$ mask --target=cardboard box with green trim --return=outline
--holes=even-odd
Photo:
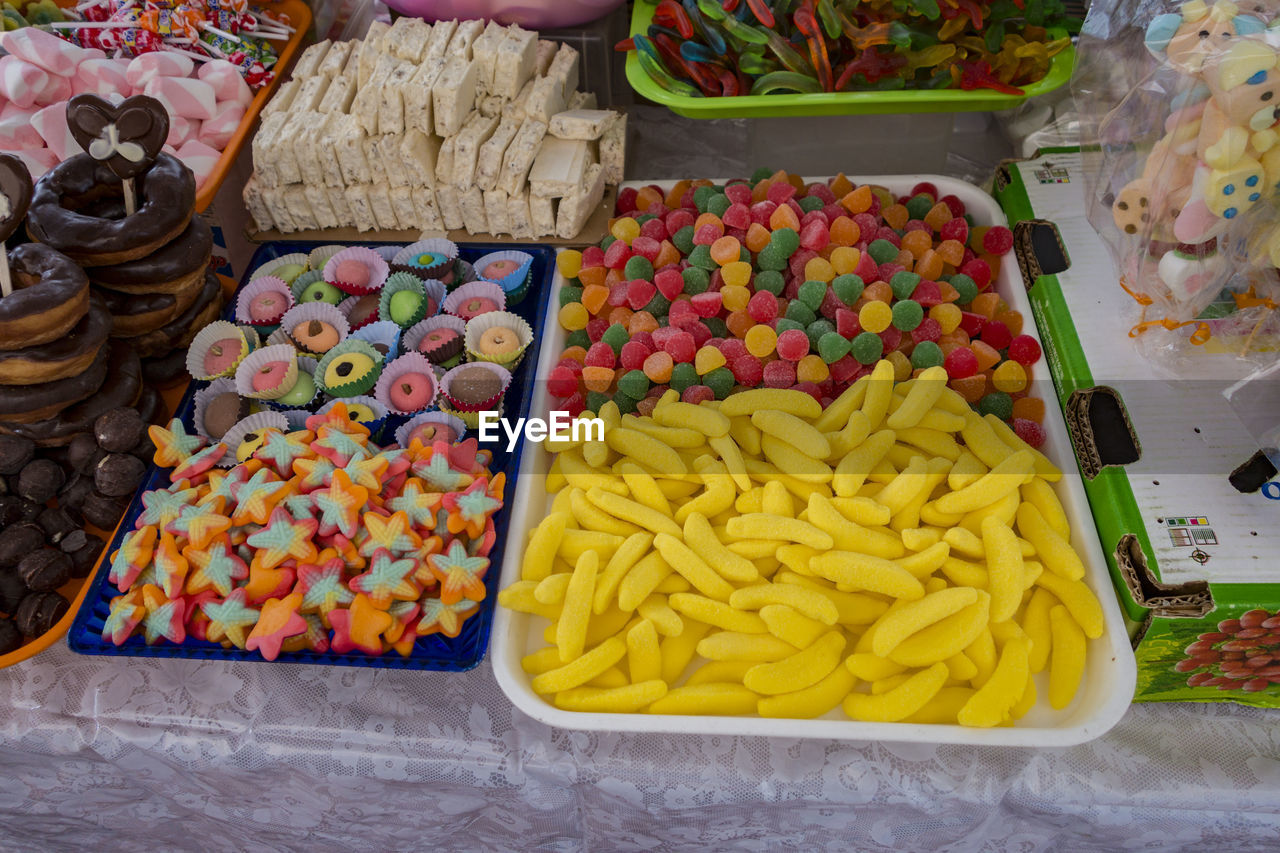
[[[1230,355],[1209,345],[1196,352],[1182,379],[1165,378],[1139,353],[1130,334],[1139,312],[1118,282],[1111,255],[1086,218],[1082,159],[1078,150],[1051,150],[1001,168],[995,194],[1015,227],[1017,258],[1031,287],[1031,304],[1070,432],[1101,541],[1130,628],[1139,670],[1135,701],[1232,701],[1280,707],[1280,504],[1280,483],[1269,480],[1276,473],[1244,430],[1221,393],[1240,373]]]

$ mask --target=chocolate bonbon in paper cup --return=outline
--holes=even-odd
[[[239,365],[235,374],[236,391],[243,397],[261,400],[276,399],[285,395],[295,385],[297,372],[297,352],[292,344],[279,344],[263,347],[249,354]]]
[[[469,360],[490,362],[502,365],[509,370],[515,370],[533,339],[533,332],[527,321],[517,315],[503,311],[482,314],[468,321],[465,330],[465,346]]]
[[[263,411],[248,416],[235,424],[225,435],[222,440],[227,447],[227,453],[219,463],[219,467],[228,467],[248,459],[261,443],[263,433],[272,430],[287,434],[290,430],[289,420],[281,413],[273,411]]]
[[[460,318],[450,315],[442,314],[422,321],[405,332],[402,338],[402,347],[406,352],[413,351],[422,353],[435,365],[449,367],[455,366],[462,357],[464,349],[466,323]]]
[[[457,415],[470,427],[478,428],[479,413],[483,411],[500,411],[503,398],[511,380],[511,373],[500,365],[487,362],[461,364],[448,371],[441,379],[441,408]]]
[[[395,414],[405,416],[416,414],[431,408],[437,396],[438,382],[431,362],[419,352],[408,352],[386,365],[375,387],[374,397]]]
[[[403,448],[409,448],[415,438],[428,446],[436,441],[444,441],[451,444],[461,440],[466,434],[466,423],[456,415],[437,410],[422,413],[411,418],[399,427],[395,433],[396,443]]]
[[[237,322],[253,326],[264,333],[268,333],[294,304],[293,296],[287,284],[280,278],[273,276],[264,276],[244,285],[237,298],[235,317]]]
[[[357,295],[372,293],[380,289],[390,273],[388,266],[382,255],[365,247],[357,246],[348,248],[336,254],[327,261],[323,271],[325,280],[333,284],[346,293]]]
[[[187,351],[186,364],[188,373],[197,380],[207,380],[234,376],[237,366],[254,349],[245,329],[231,322],[219,320],[211,323],[197,333]],[[256,341],[257,335],[248,330]]]
[[[293,307],[281,320],[280,329],[300,351],[320,355],[345,340],[349,333],[348,320],[337,307],[323,302],[313,302]]]
[[[479,280],[498,282],[506,295],[508,305],[518,305],[526,295],[531,277],[533,257],[525,252],[510,250],[504,250],[484,255],[473,262],[473,267]]]
[[[350,338],[366,341],[382,354],[386,361],[399,355],[399,347],[404,330],[394,322],[388,321],[376,321],[363,326],[349,335]]]
[[[449,272],[458,255],[458,248],[453,242],[444,238],[428,238],[414,243],[400,250],[391,261],[392,269],[411,273],[422,278],[438,280]]]
[[[445,312],[466,320],[491,311],[503,311],[506,307],[505,295],[498,283],[483,281],[474,281],[463,285],[452,291],[445,299],[442,307]]]
[[[233,379],[224,377],[215,380],[195,394],[193,401],[194,411],[194,427],[199,434],[213,441],[219,441],[233,425],[250,414],[250,401],[239,395]]]
[[[367,394],[375,385],[384,363],[383,356],[366,341],[349,338],[326,353],[317,366],[316,377],[322,389],[332,397],[350,397]]]
[[[349,327],[352,332],[365,326],[378,321],[379,294],[375,292],[367,294],[349,296],[338,305],[339,310],[348,318]]]

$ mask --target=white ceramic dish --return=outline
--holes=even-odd
[[[1046,445],[1042,449],[1066,474],[1056,488],[1072,525],[1072,543],[1087,567],[1087,581],[1102,603],[1105,619],[1104,635],[1089,642],[1085,677],[1071,706],[1058,712],[1047,706],[1047,671],[1037,677],[1038,705],[1012,727],[977,729],[953,725],[860,722],[848,719],[839,708],[818,719],[772,719],[753,717],[585,713],[560,710],[530,689],[530,677],[521,669],[521,657],[545,645],[541,636],[547,620],[498,607],[492,635],[492,660],[498,683],[516,706],[535,719],[561,728],[684,734],[746,735],[1038,747],[1068,746],[1097,738],[1119,721],[1131,703],[1136,677],[1136,666],[1061,412],[1055,401],[1046,399]],[[518,579],[528,532],[546,516],[551,501],[542,488],[552,455],[536,443],[525,449],[503,564],[502,588]],[[942,194],[956,194],[979,224],[1008,224],[1002,211],[992,198],[974,186],[941,175],[854,177],[856,183],[876,183],[903,194],[919,181],[933,182]],[[1025,333],[1038,337],[1022,278],[1011,257],[1001,267],[997,287],[1004,300],[1027,320]],[[552,312],[545,321],[540,362],[543,375],[555,365],[566,337]],[[1054,387],[1044,358],[1030,372],[1041,397]],[[530,413],[545,413],[550,408],[545,381],[539,381]],[[548,311],[555,312],[559,301],[548,299]],[[557,274],[556,288],[565,281]]]

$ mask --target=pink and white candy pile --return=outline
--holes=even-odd
[[[92,93],[116,102],[137,93],[155,97],[170,113],[170,132],[164,150],[182,160],[195,174],[198,189],[206,182],[221,154],[238,127],[253,96],[238,68],[227,60],[214,60],[197,64],[189,57],[166,51],[148,52],[131,59],[109,59],[100,49],[82,48],[32,26],[0,34],[0,46],[9,54],[0,58],[0,150],[22,158],[35,180],[58,163],[83,151],[70,133],[66,121],[67,101],[76,94]]]

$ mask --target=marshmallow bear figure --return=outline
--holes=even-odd
[[[1220,0],[1211,6],[1202,0],[1190,0],[1181,6],[1179,12],[1159,15],[1148,25],[1145,38],[1146,47],[1153,55],[1185,73],[1196,73],[1215,55],[1229,48],[1237,36],[1259,34],[1266,28],[1262,19],[1251,14],[1241,14],[1238,6],[1229,0]]]

